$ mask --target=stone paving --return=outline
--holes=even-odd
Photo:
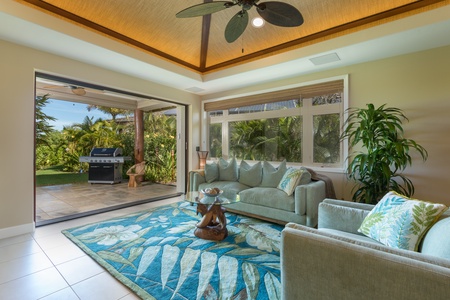
[[[127,182],[113,184],[97,184],[83,183],[52,186],[36,187],[36,222],[51,220],[102,209],[132,204],[131,203],[151,199],[173,197],[177,195],[176,186],[143,182],[142,186],[134,188],[129,187]]]

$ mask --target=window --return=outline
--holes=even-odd
[[[344,78],[311,85],[307,85],[292,89],[228,100],[204,103],[207,114],[210,158],[217,158],[222,156],[248,160],[254,160],[281,161],[285,159],[290,163],[298,163],[306,166],[319,167],[342,168],[344,153],[339,137],[343,123],[344,110],[347,105],[344,101]]]

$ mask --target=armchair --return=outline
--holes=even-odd
[[[281,264],[282,298],[286,300],[295,299],[398,299],[448,299],[450,292],[450,212],[444,213],[423,238],[418,252],[391,248],[360,234],[357,230],[366,216],[373,209],[372,205],[337,200],[325,199],[319,206],[319,221],[317,229],[311,228],[293,223],[288,223],[282,233]]]

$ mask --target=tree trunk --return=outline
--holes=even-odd
[[[139,163],[143,161],[144,161],[144,128],[143,115],[143,111],[138,109],[136,109],[134,113],[135,129],[135,148],[134,150],[135,164]]]

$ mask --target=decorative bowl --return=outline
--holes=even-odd
[[[200,192],[204,194],[205,196],[212,197],[216,197],[222,194],[223,192],[223,190],[219,190],[218,193],[215,189],[215,191],[207,190],[201,190]]]

